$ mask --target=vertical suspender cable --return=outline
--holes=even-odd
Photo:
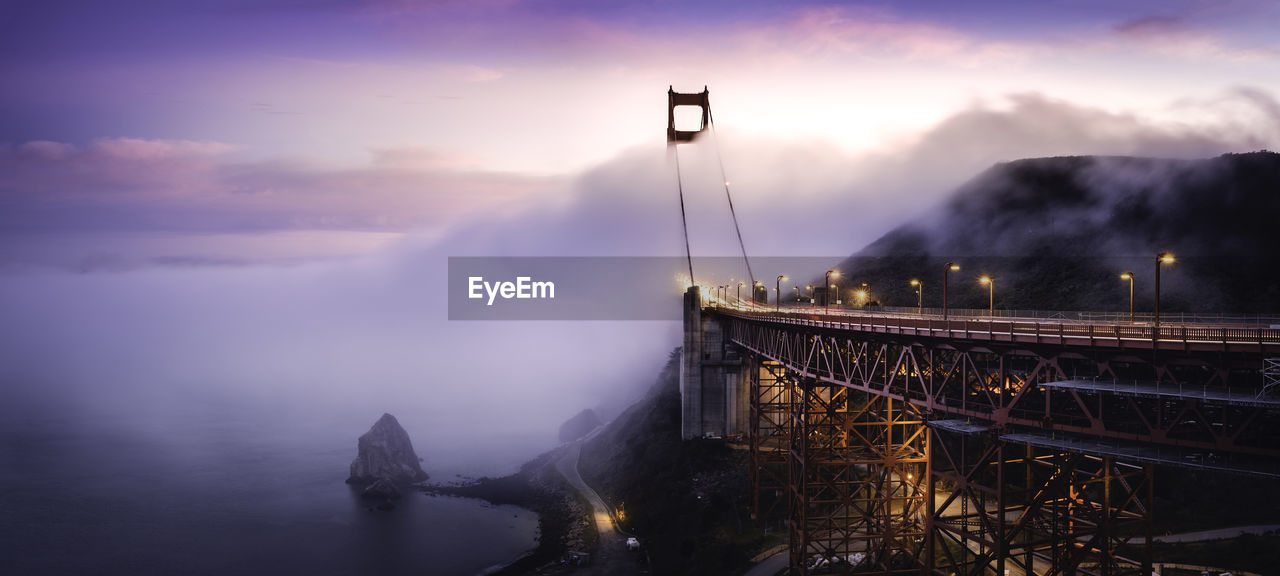
[[[715,142],[716,155],[718,161],[726,195],[737,237],[744,260],[753,288],[753,299],[755,280],[745,246],[732,200],[726,173],[724,168],[723,159],[719,147],[718,136],[716,132],[713,118],[708,106],[708,118]]]
[[[686,250],[686,256],[688,265],[690,282],[692,286],[697,284],[694,278],[688,229],[687,226],[687,220],[678,152],[678,144],[671,144],[674,156],[679,194],[683,233]]]

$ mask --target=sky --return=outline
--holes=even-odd
[[[357,397],[408,403],[462,381],[489,383],[454,410],[436,409],[429,417],[462,422],[488,406],[543,402],[546,422],[508,418],[508,432],[555,423],[586,406],[616,402],[646,385],[677,337],[667,324],[545,323],[472,324],[447,321],[441,294],[447,256],[678,256],[682,251],[673,159],[679,153],[688,196],[692,249],[699,255],[736,254],[720,185],[720,162],[733,188],[747,248],[754,255],[842,257],[936,205],[953,189],[994,163],[1033,156],[1109,154],[1194,158],[1277,147],[1280,135],[1280,5],[1266,1],[806,2],[283,0],[6,1],[0,4],[0,271],[6,295],[0,311],[21,329],[7,332],[0,381],[84,383],[94,374],[162,386],[197,368],[211,376],[183,386],[339,409]],[[716,130],[711,136],[675,151],[665,145],[666,90],[697,91],[709,87]],[[487,356],[498,350],[527,368],[514,375]],[[600,345],[617,337],[641,346]]]

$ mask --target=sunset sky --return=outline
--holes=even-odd
[[[612,194],[656,197],[653,215],[669,227],[671,179],[664,157],[665,91],[711,88],[719,150],[742,195],[757,252],[786,253],[784,235],[760,229],[767,198],[780,193],[880,208],[853,232],[830,232],[831,254],[849,253],[991,163],[1036,155],[1102,153],[1194,157],[1273,147],[1280,132],[1280,6],[1264,1],[1038,2],[757,2],[367,1],[235,0],[102,2],[18,0],[0,9],[0,203],[0,235],[24,239],[0,250],[0,264],[84,266],[87,260],[212,261],[364,254],[412,237],[433,246],[472,224],[572,212]],[[665,240],[657,245],[620,241],[626,252],[671,254],[680,245]],[[774,214],[784,224],[808,218],[797,202],[794,214]]]

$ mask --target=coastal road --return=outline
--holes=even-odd
[[[770,556],[758,563],[752,566],[743,576],[776,576],[789,566],[789,550],[784,550]]]
[[[576,571],[575,574],[608,576],[609,575],[640,575],[640,569],[634,554],[626,549],[626,537],[615,529],[609,508],[600,496],[582,480],[578,470],[578,465],[581,449],[581,440],[570,445],[564,456],[556,464],[557,471],[591,504],[592,513],[599,537],[596,551],[591,564]]]

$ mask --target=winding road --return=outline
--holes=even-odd
[[[627,550],[625,545],[626,537],[615,528],[609,508],[597,492],[584,482],[578,470],[578,465],[581,449],[581,440],[570,445],[564,456],[557,461],[556,467],[560,474],[589,502],[599,537],[595,554],[590,565],[582,567],[575,573],[580,574],[605,576],[614,575],[639,575],[641,571],[633,553]]]

